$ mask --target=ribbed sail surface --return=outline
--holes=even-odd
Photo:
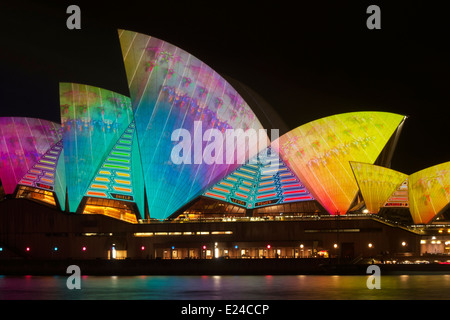
[[[358,187],[348,161],[364,162],[373,164],[391,137],[405,117],[397,114],[382,112],[353,112],[331,116],[307,123],[287,133],[271,144],[276,147],[284,161],[295,173],[313,195],[330,214],[345,214],[348,210],[358,191]]]
[[[428,223],[445,208],[450,202],[450,162],[446,162],[441,164],[424,169],[409,176],[409,194],[410,210],[413,220],[417,224]]]
[[[100,164],[133,119],[133,114],[129,98],[111,91],[82,84],[66,83],[60,83],[61,120],[63,132],[63,138],[66,178],[71,183],[67,183],[69,208],[71,212],[76,212],[83,197]]]
[[[238,205],[249,209],[291,202],[307,201],[314,200],[312,196],[292,171],[284,163],[277,153],[268,148],[268,150],[263,150],[257,156],[206,191],[203,195],[212,198]]]
[[[366,163],[354,162],[350,162],[351,166],[366,206],[369,212],[376,214],[389,198],[402,184],[407,178],[407,175],[391,169]]]
[[[142,169],[140,161],[139,148],[138,150],[134,122],[132,122],[117,141],[100,167],[89,186],[85,196],[119,200],[121,201],[134,202],[137,204],[140,214],[144,215],[144,188],[142,176]],[[135,221],[136,217],[132,219]]]
[[[62,139],[49,148],[49,150],[44,155],[40,157],[30,170],[22,177],[19,183],[21,185],[27,186],[44,190],[51,191],[56,193],[61,210],[65,210],[66,190],[65,172],[63,156],[63,146]]]
[[[50,121],[32,118],[18,117],[2,117],[0,120],[0,177],[6,194],[13,194],[16,187],[19,182],[27,173],[54,144],[61,140],[60,125]]]
[[[222,77],[201,61],[177,47],[154,37],[129,31],[118,30],[136,123],[136,127],[144,174],[150,217],[163,220],[200,195],[210,186],[230,173],[267,145],[267,135],[264,135],[263,147],[250,150],[255,144],[243,144],[244,137],[248,136],[252,139],[258,134],[257,130],[263,129],[259,121],[246,103],[239,95]],[[232,147],[219,138],[229,129],[242,129],[237,134],[237,143]],[[217,145],[213,161],[205,161],[204,151],[213,142]],[[181,152],[175,151],[181,142],[187,147]],[[182,154],[183,161],[173,160]]]

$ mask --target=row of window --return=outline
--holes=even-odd
[[[163,236],[177,236],[184,235],[182,236],[199,235],[228,235],[233,234],[233,231],[198,231],[196,232],[142,232],[134,233],[135,238],[136,237],[142,237]]]

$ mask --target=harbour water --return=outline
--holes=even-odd
[[[67,276],[0,276],[0,300],[198,300],[353,300],[450,300],[450,274],[430,274],[418,275],[385,275],[380,278],[380,289],[368,289],[367,282],[369,276],[351,275],[338,275],[236,276],[81,276],[80,289],[67,289]]]

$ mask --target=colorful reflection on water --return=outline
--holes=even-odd
[[[381,277],[381,289],[368,289],[366,285],[368,276],[323,276],[301,275],[299,276],[119,276],[82,276],[80,290],[69,290],[66,285],[67,277],[61,276],[0,276],[0,300],[113,300],[245,300],[416,300],[431,300],[450,299],[450,275],[390,275]]]

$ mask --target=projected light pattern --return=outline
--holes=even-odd
[[[419,224],[427,224],[447,206],[450,202],[450,162],[446,162],[441,164],[424,169],[409,176],[409,200],[410,210],[414,223]]]
[[[108,90],[81,84],[67,83],[60,83],[61,121],[62,125],[66,175],[66,179],[71,182],[67,184],[70,212],[76,212],[83,196],[99,166],[112,147],[134,118],[129,98]]]
[[[150,217],[163,220],[200,195],[210,186],[236,169],[269,143],[265,134],[263,143],[253,150],[249,150],[249,145],[226,146],[224,141],[218,142],[210,129],[216,129],[215,133],[223,133],[228,129],[243,129],[237,135],[240,142],[247,135],[254,137],[253,130],[263,129],[259,121],[240,95],[218,74],[205,64],[188,53],[173,45],[153,37],[125,30],[118,30],[136,123],[136,127],[144,174]],[[172,135],[176,129],[185,129],[191,138],[200,137],[192,146],[193,155],[187,157],[191,163],[176,164],[172,161],[171,152],[177,143],[172,140]],[[235,160],[230,164],[222,158],[212,164],[203,161],[203,151],[212,139],[219,146],[215,152],[231,152]],[[245,151],[239,154],[236,150]]]
[[[407,177],[407,175],[391,169],[366,163],[354,162],[350,162],[350,164],[363,198],[366,206],[370,213],[376,214],[389,198],[397,189]]]
[[[352,112],[326,117],[303,125],[287,133],[271,144],[278,150],[282,158],[312,194],[330,214],[345,214],[356,196],[358,188],[348,161],[364,162],[373,164],[393,134],[404,119],[403,115],[381,112]]]
[[[117,141],[108,155],[90,184],[85,196],[111,199],[136,203],[141,215],[144,213],[144,186],[142,176],[142,170],[140,160],[139,150],[137,146],[137,141],[135,133],[135,125],[133,121]]]
[[[409,195],[408,178],[406,178],[397,188],[384,204],[383,207],[387,207],[408,208],[409,206]]]
[[[283,162],[277,153],[268,148],[268,150],[263,150],[257,156],[206,191],[203,195],[212,198],[238,205],[249,209],[291,202],[305,201],[314,200],[312,196],[298,179]]]
[[[50,121],[32,118],[18,117],[1,117],[0,122],[0,177],[6,194],[13,194],[17,185],[20,181],[27,173],[49,149],[53,145],[61,140],[60,125]]]
[[[18,184],[26,186],[54,192],[56,193],[61,210],[65,210],[66,189],[65,172],[63,162],[63,156],[61,157],[63,150],[63,146],[62,139],[49,148],[49,149],[45,154],[41,156],[28,172],[24,175]]]

